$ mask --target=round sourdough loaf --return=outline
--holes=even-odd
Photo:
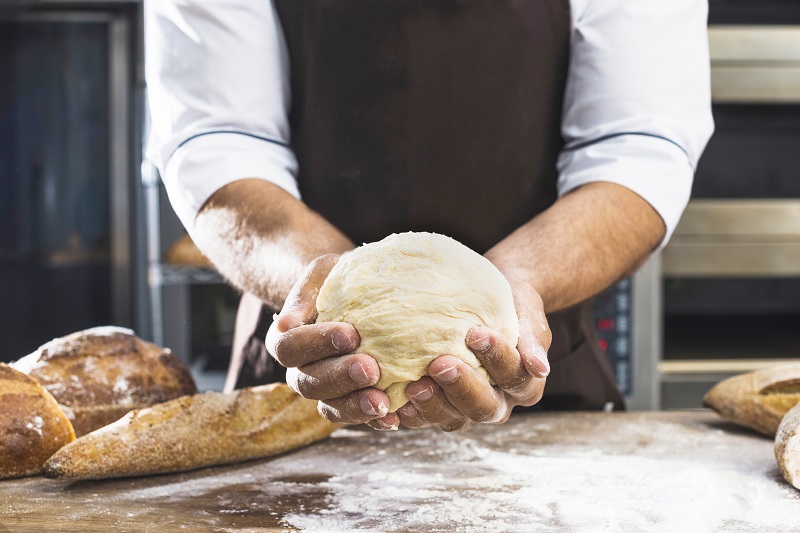
[[[75,439],[72,426],[52,395],[33,379],[0,362],[0,479],[20,477],[39,474],[45,461],[59,449]]]
[[[179,358],[166,349],[140,339],[129,329],[107,326],[81,331],[50,341],[31,354],[12,364],[13,367],[33,377],[52,394],[70,417],[77,435],[83,435],[117,420],[130,411],[198,392],[189,370]]]

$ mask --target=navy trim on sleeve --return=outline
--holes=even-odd
[[[660,139],[668,142],[678,147],[689,159],[689,155],[685,148],[671,139],[660,135],[643,132],[619,132],[617,133],[609,134],[596,139],[584,142],[568,148],[564,148],[563,151],[574,151],[600,142],[617,137],[631,135],[636,135],[650,137]]]
[[[244,131],[236,130],[213,130],[195,134],[182,141],[175,149],[172,154],[189,142],[199,137],[215,134],[226,134],[224,133],[242,135],[279,145],[286,148],[291,148],[288,144],[278,140]]]

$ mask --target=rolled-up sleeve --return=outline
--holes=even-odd
[[[666,244],[688,202],[696,165],[713,130],[711,110],[707,29],[707,3],[703,0],[651,0],[634,2],[627,0],[574,0],[570,71],[565,97],[562,133],[566,144],[559,158],[559,194],[563,195],[584,184],[601,181],[616,183],[634,191],[651,205],[663,219],[667,229],[662,245]]]
[[[190,233],[198,211],[216,190],[237,179],[258,178],[271,181],[299,198],[296,181],[297,161],[288,144],[289,130],[287,115],[290,95],[286,49],[273,5],[268,1],[236,0],[147,0],[145,4],[145,44],[150,128],[146,156],[160,171],[173,207]]]

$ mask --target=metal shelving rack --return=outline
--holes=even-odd
[[[147,281],[150,312],[149,325],[153,342],[159,345],[169,347],[177,354],[188,359],[191,344],[189,332],[192,316],[189,293],[190,286],[201,284],[217,285],[226,283],[222,276],[212,268],[164,264],[162,256],[162,233],[163,229],[162,206],[163,185],[157,169],[150,163],[146,161],[142,164],[142,185],[144,192],[146,237]],[[217,372],[204,372],[201,365],[196,365],[191,369],[201,390],[213,389],[221,391],[224,375]]]

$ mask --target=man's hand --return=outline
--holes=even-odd
[[[352,324],[332,322],[316,324],[316,298],[323,283],[340,256],[326,255],[315,260],[292,290],[280,314],[273,323],[267,335],[267,348],[287,369],[287,383],[304,397],[319,400],[319,411],[328,420],[345,423],[366,423],[377,430],[396,429],[400,423],[411,428],[436,427],[448,431],[464,428],[473,422],[496,423],[506,421],[515,405],[534,405],[541,397],[549,367],[546,354],[551,338],[539,296],[532,288],[506,274],[511,284],[520,324],[520,339],[515,347],[499,333],[484,327],[470,329],[465,341],[495,382],[495,387],[459,359],[444,355],[431,362],[427,376],[409,385],[405,391],[412,400],[395,413],[387,414],[389,402],[385,393],[372,387],[380,378],[380,368],[371,356],[355,353],[361,339]]]
[[[397,422],[411,428],[436,427],[446,431],[460,430],[473,423],[500,423],[507,420],[513,407],[519,405],[528,406],[537,403],[542,397],[546,377],[549,373],[547,353],[551,340],[551,334],[544,314],[541,297],[530,287],[504,272],[511,285],[520,325],[520,337],[516,347],[499,333],[484,327],[474,327],[468,333],[465,341],[494,381],[495,387],[458,358],[446,355],[436,358],[429,366],[429,375],[407,386],[406,393],[411,401],[380,421],[391,425]]]
[[[352,423],[368,423],[378,429],[392,429],[377,419],[386,416],[390,401],[385,393],[372,387],[379,380],[380,370],[376,361],[368,355],[353,353],[359,345],[361,339],[352,324],[337,322],[314,324],[317,317],[316,298],[323,283],[341,255],[330,254],[318,258],[311,263],[302,278],[295,285],[287,298],[283,308],[269,329],[266,340],[267,350],[287,369],[287,384],[304,397],[319,400],[319,413],[333,422]]]

